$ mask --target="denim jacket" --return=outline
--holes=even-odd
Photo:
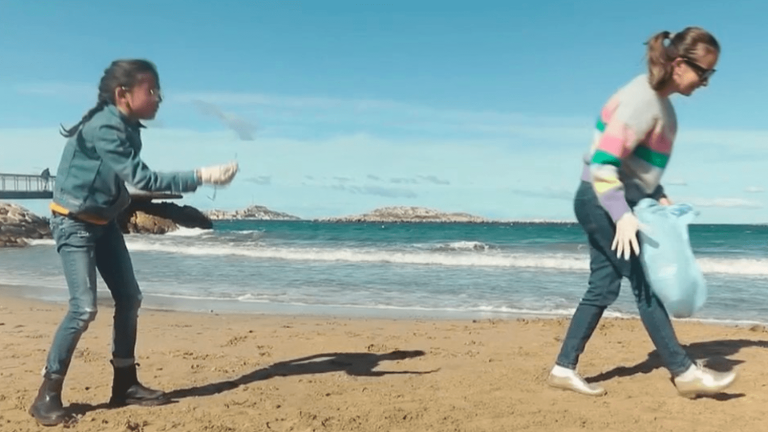
[[[58,169],[53,196],[53,203],[64,208],[73,215],[84,214],[104,220],[112,220],[130,204],[130,195],[126,187],[126,182],[139,190],[155,192],[165,191],[175,193],[190,192],[195,191],[199,184],[195,171],[163,173],[153,171],[139,158],[142,147],[140,135],[141,124],[127,118],[113,105],[109,105],[83,124],[77,133],[67,140]]]

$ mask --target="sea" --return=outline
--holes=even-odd
[[[576,223],[338,223],[307,221],[240,221],[215,221],[213,230],[184,229],[165,235],[126,235],[126,241],[145,300],[144,307],[219,313],[231,312],[401,318],[466,319],[507,318],[524,316],[553,317],[569,316],[586,290],[589,264],[586,238]],[[691,319],[724,323],[768,323],[768,225],[690,225],[690,238],[694,253],[706,277],[709,294],[705,306]],[[39,240],[22,249],[0,249],[0,285],[18,295],[63,303],[68,297],[59,257],[51,240]],[[619,299],[607,312],[607,316],[622,317],[637,316],[629,282],[625,279]],[[99,278],[99,298],[108,303],[110,294]]]

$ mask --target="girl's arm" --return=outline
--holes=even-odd
[[[121,125],[111,124],[103,124],[92,130],[88,138],[94,145],[97,152],[104,162],[109,166],[127,183],[143,191],[159,192],[163,191],[177,193],[195,191],[200,183],[197,175],[194,170],[179,172],[162,173],[151,170],[141,159],[137,151],[129,144]]]

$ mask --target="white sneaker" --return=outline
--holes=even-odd
[[[571,391],[590,396],[601,396],[607,393],[605,389],[597,385],[587,383],[575,370],[570,369],[555,365],[548,376],[547,383],[552,387]]]
[[[734,383],[737,376],[736,371],[722,372],[717,372],[710,369],[706,368],[700,364],[696,363],[685,372],[674,379],[674,383],[680,395],[684,397],[693,399],[698,396],[707,395],[712,395],[720,393]]]

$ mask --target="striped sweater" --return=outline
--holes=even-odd
[[[677,129],[676,113],[668,98],[659,96],[650,85],[646,74],[637,77],[616,92],[604,106],[597,121],[594,140],[584,160],[585,167],[582,179],[591,182],[601,204],[615,221],[631,210],[625,196],[625,191],[630,182],[645,194],[657,199],[663,196],[664,192],[660,184],[661,177],[669,161]]]

